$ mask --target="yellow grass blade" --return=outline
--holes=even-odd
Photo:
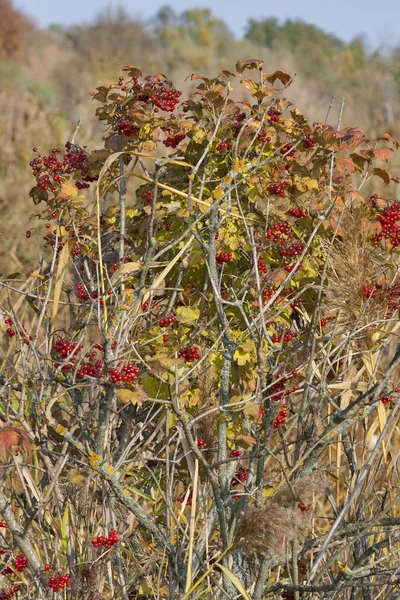
[[[61,251],[58,263],[58,266],[54,291],[52,311],[51,320],[51,332],[53,332],[55,328],[55,321],[58,310],[62,287],[64,280],[66,272],[66,268],[68,264],[70,255],[71,248],[74,243],[74,239],[70,238],[64,245]]]
[[[218,566],[223,572],[230,580],[246,600],[252,600],[251,598],[236,575],[235,575],[227,568],[221,564],[219,562]]]
[[[197,502],[197,492],[199,469],[198,460],[195,460],[195,470],[193,484],[192,500],[191,513],[190,530],[189,537],[189,544],[188,563],[186,584],[185,589],[185,593],[189,590],[192,583],[192,579],[193,571],[192,573],[193,554],[195,527],[196,508]]]

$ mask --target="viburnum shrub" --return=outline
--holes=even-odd
[[[38,266],[30,270],[27,281],[18,276],[3,279],[0,459],[5,463],[0,498],[3,597],[97,599],[198,598],[338,598],[360,590],[363,598],[388,597],[400,582],[397,561],[397,469],[392,448],[397,440],[399,350],[394,349],[400,298],[397,269],[400,234],[400,203],[381,195],[382,183],[400,182],[382,166],[399,146],[389,134],[371,140],[360,127],[341,127],[343,104],[338,124],[312,123],[283,96],[292,79],[284,72],[265,73],[260,60],[248,60],[214,78],[192,75],[198,90],[186,101],[163,74],[144,77],[138,67],[126,66],[117,82],[91,93],[105,135],[102,149],[79,146],[79,128],[63,148],[34,148],[30,166],[37,183],[29,194],[37,208],[25,243],[44,247]],[[236,101],[240,84],[246,97]]]

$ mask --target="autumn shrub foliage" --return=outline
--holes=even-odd
[[[360,127],[342,127],[343,102],[337,123],[311,123],[283,96],[292,78],[282,71],[266,74],[260,60],[245,60],[212,79],[192,74],[198,92],[186,101],[163,73],[144,77],[137,67],[127,66],[115,84],[97,88],[92,95],[105,137],[100,150],[79,146],[80,127],[63,147],[33,148],[30,166],[35,182],[30,194],[36,209],[25,243],[43,247],[39,262],[24,279],[17,275],[2,279],[2,343],[0,456],[2,480],[0,494],[1,598],[141,599],[210,598],[375,598],[394,593],[400,581],[397,558],[396,457],[398,406],[396,333],[400,296],[397,266],[400,237],[400,203],[363,191],[375,181],[400,181],[383,167],[398,144],[389,134],[370,140]],[[247,101],[233,100],[239,84],[248,92]]]

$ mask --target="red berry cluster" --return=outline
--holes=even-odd
[[[121,89],[123,91],[128,91],[128,86],[126,82],[125,84],[125,78],[122,76],[120,76],[118,80],[118,84],[117,84]],[[133,77],[132,82],[135,84],[133,85],[137,85],[138,81],[136,77]]]
[[[396,201],[391,206],[386,208],[382,213],[379,218],[382,229],[379,234],[372,237],[372,242],[376,247],[383,239],[387,240],[391,243],[392,247],[396,247],[400,245],[400,227],[396,224],[400,219],[400,203]]]
[[[264,262],[264,257],[261,255],[258,260],[257,266],[257,270],[260,272],[266,273],[267,271],[267,267]],[[250,264],[250,269],[253,269],[254,265],[254,264],[252,261]]]
[[[0,528],[7,528],[7,523],[4,521],[0,521]]]
[[[139,127],[133,125],[133,123],[127,117],[123,117],[125,118],[122,118],[116,123],[115,128],[116,133],[120,135],[124,135],[127,137],[132,137],[139,131]]]
[[[187,506],[191,506],[192,504],[192,494],[189,494],[188,498],[187,499],[186,504]],[[185,498],[186,494],[182,494],[184,495],[178,497],[177,500],[179,502],[182,504],[185,500]]]
[[[295,337],[295,333],[294,332],[290,330],[286,330],[282,336],[282,334],[280,335],[278,334],[272,337],[272,341],[275,343],[286,343],[290,341]]]
[[[174,88],[169,89],[163,86],[160,86],[154,90],[151,97],[151,100],[155,106],[167,112],[173,112],[178,103],[179,103],[182,92],[178,91]]]
[[[0,600],[10,600],[15,596],[17,595],[19,591],[19,587],[18,586],[14,586],[7,591],[4,591],[0,593]]]
[[[273,427],[273,428],[277,429],[281,426],[285,424],[286,424],[288,413],[286,409],[287,409],[287,404],[283,403],[282,408],[278,413],[274,420]]]
[[[65,587],[70,585],[70,575],[71,574],[67,573],[66,574],[55,577],[50,577],[48,583],[48,587],[52,589],[54,592],[58,592],[60,590],[64,589]]]
[[[390,309],[394,311],[399,310],[400,294],[400,282],[398,281],[386,288],[383,292],[384,298]]]
[[[76,286],[76,294],[78,298],[83,300],[87,300],[89,299],[89,295],[86,290],[83,284],[82,283],[78,283]]]
[[[77,344],[66,338],[61,338],[56,341],[53,345],[53,350],[60,358],[64,360],[70,356],[68,364],[63,365],[61,369],[63,373],[70,371],[77,362],[76,356],[82,349],[82,344]],[[57,362],[55,364],[55,368],[59,367],[61,363]]]
[[[162,328],[167,327],[171,324],[176,321],[176,317],[173,315],[169,315],[171,316],[165,317],[159,321],[159,326]]]
[[[26,568],[28,564],[28,560],[26,558],[24,554],[19,554],[16,558],[13,563],[14,568],[17,572],[21,572]]]
[[[217,252],[216,255],[216,259],[217,263],[221,264],[226,263],[232,261],[232,257],[233,258],[232,252]]]
[[[267,130],[264,128],[262,128],[258,134],[257,136],[257,140],[263,143],[269,142],[271,141],[271,137],[267,135]]]
[[[370,198],[371,204],[375,206],[377,202],[378,198],[379,200],[379,195],[376,193],[374,193]]]
[[[303,142],[303,146],[306,150],[307,149],[314,147],[316,145],[316,141],[311,138],[310,135],[307,135],[305,140]]]
[[[303,252],[305,247],[303,243],[299,242],[295,242],[283,249],[282,252],[282,256],[286,259],[292,259],[296,257],[301,255]]]
[[[393,396],[389,394],[384,394],[386,393],[382,392],[379,395],[379,397],[380,401],[384,404],[390,404],[393,399]]]
[[[269,185],[267,189],[269,194],[272,195],[278,196],[282,198],[286,197],[285,189],[289,187],[290,187],[291,183],[288,181],[281,181],[283,182],[278,182],[272,183]]]
[[[69,356],[74,356],[79,353],[82,349],[82,344],[77,344],[66,338],[59,338],[53,345],[53,350],[61,357],[59,358],[65,359]]]
[[[46,241],[52,248],[56,248],[58,250],[56,251],[61,251],[63,247],[62,239],[60,237],[57,241],[57,246],[56,243],[56,235],[52,233],[47,234],[49,235],[43,236],[44,241]]]
[[[151,203],[153,199],[153,191],[149,188],[147,188],[141,195],[141,197],[144,201],[144,206],[149,206]]]
[[[74,243],[73,247],[71,249],[71,255],[73,256],[77,256],[82,253],[80,252],[82,251],[80,246],[76,243]]]
[[[278,374],[276,380],[271,384],[270,389],[270,399],[276,402],[281,400],[285,397],[289,395],[298,389],[297,384],[287,389],[287,382],[299,375],[296,370],[283,374]]]
[[[273,122],[278,122],[280,119],[281,113],[276,109],[272,107],[268,110],[268,112],[267,113],[269,117],[269,119]]]
[[[118,534],[116,530],[111,530],[108,535],[108,537],[98,536],[100,537],[95,537],[92,539],[92,543],[95,548],[97,548],[103,546],[104,548],[109,549],[114,545],[116,545],[119,541]]]
[[[303,301],[304,300],[300,297],[298,297],[290,303],[290,307],[293,309],[301,305]]]
[[[101,378],[102,374],[103,366],[103,362],[101,359],[97,359],[93,364],[86,362],[81,363],[79,367],[76,372],[76,377],[81,379],[87,376],[95,378]]]
[[[76,184],[77,188],[81,189],[89,187],[89,182],[95,181],[98,178],[89,176],[89,168],[87,164],[87,153],[79,147],[68,142],[65,144],[66,152],[62,160],[58,160],[56,156],[61,152],[60,148],[53,148],[52,153],[48,155],[40,155],[34,159],[29,163],[36,178],[38,186],[45,191],[49,190],[56,191],[63,180],[63,176],[80,170],[80,180]],[[32,150],[37,153],[37,147]]]
[[[231,451],[229,456],[232,458],[237,457],[238,457],[242,456],[243,452],[240,450],[236,449]]]
[[[128,385],[131,385],[137,380],[140,373],[140,369],[136,368],[133,364],[129,363],[121,368],[108,368],[108,373],[113,384],[120,384],[124,383]],[[121,365],[118,363],[118,367]]]
[[[244,467],[240,466],[238,470],[235,473],[232,480],[231,486],[234,487],[239,484],[244,484],[247,482],[248,476],[248,471],[249,470]]]
[[[311,504],[305,505],[305,504],[301,502],[298,504],[298,508],[303,512],[308,512],[310,510],[311,506]]]
[[[266,236],[267,239],[272,241],[276,243],[282,241],[282,236],[286,236],[290,239],[294,238],[293,237],[290,224],[284,221],[282,221],[275,224],[269,226]]]
[[[10,327],[9,326],[6,330],[7,335],[11,338],[11,337],[15,336],[16,332]]]
[[[200,449],[206,449],[208,447],[206,441],[202,438],[197,438],[197,447]]]
[[[226,153],[226,152],[231,150],[233,146],[233,142],[231,141],[222,141],[216,146],[216,150],[220,153]]]
[[[0,573],[2,576],[6,576],[14,573],[12,569],[8,566],[4,568]]]
[[[276,288],[274,287],[267,287],[263,290],[262,294],[262,298],[264,303],[268,302],[274,294],[276,292]],[[281,298],[281,294],[278,294],[277,298],[276,298],[275,302],[278,302]]]
[[[286,155],[285,158],[292,157],[292,158],[296,157],[296,155],[297,149],[292,147],[295,145],[292,143],[288,143],[284,145],[280,150],[281,155]]]
[[[288,213],[297,218],[305,218],[308,216],[306,211],[305,210],[305,209],[298,207],[294,207],[296,208],[290,208],[288,211]]]
[[[362,296],[367,299],[374,298],[379,295],[381,288],[382,290],[382,285],[378,284],[374,284],[376,285],[364,285],[362,288]]]
[[[237,134],[241,129],[243,124],[243,122],[246,118],[246,114],[245,112],[241,112],[241,113],[236,114],[234,118],[235,118],[236,123],[235,124],[235,130]]]
[[[148,309],[148,308],[152,309],[154,308],[154,304],[152,302],[150,305],[150,300],[146,300],[142,305],[142,308],[145,313]]]
[[[178,358],[184,358],[185,362],[189,363],[200,359],[200,354],[199,349],[195,346],[191,346],[193,347],[189,347],[181,349],[178,353]]]
[[[169,147],[175,149],[186,136],[186,134],[177,134],[174,136],[168,136],[166,140],[163,140],[163,144],[168,148]]]
[[[329,322],[334,321],[336,317],[334,316],[327,316],[320,319],[320,325],[321,327],[325,327]]]

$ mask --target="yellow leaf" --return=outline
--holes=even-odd
[[[218,200],[222,197],[223,193],[223,189],[221,187],[217,187],[214,193],[214,196],[216,200]]]
[[[116,395],[117,399],[122,403],[125,404],[132,403],[130,404],[141,406],[146,398],[147,400],[147,395],[145,391],[141,386],[137,385],[133,390],[125,388],[117,390]]]
[[[176,417],[174,413],[170,412],[169,411],[168,420],[168,425],[170,429],[171,429],[175,428],[176,422]]]
[[[62,201],[66,201],[78,195],[78,188],[71,182],[64,182],[61,187],[61,189],[57,196],[57,199]]]
[[[200,310],[198,308],[194,308],[182,306],[177,308],[176,312],[176,316],[177,316],[179,321],[185,323],[191,323],[199,319],[200,314]]]
[[[133,274],[139,272],[141,269],[141,264],[138,262],[129,262],[124,264],[112,275],[111,282],[114,286],[116,282],[124,276],[127,275]]]
[[[160,372],[167,371],[176,366],[184,363],[184,360],[181,358],[173,358],[165,354],[157,354],[156,356],[147,358],[147,362],[150,366],[152,368]]]
[[[87,478],[87,477],[80,473],[78,469],[72,469],[69,474],[69,480],[71,484],[80,485],[80,486],[84,484]]]

